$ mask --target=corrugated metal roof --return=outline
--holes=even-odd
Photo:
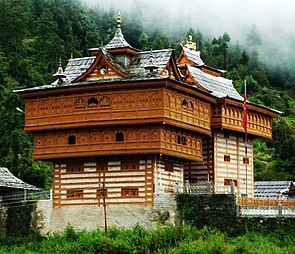
[[[204,65],[204,63],[201,58],[201,53],[202,52],[198,51],[191,50],[185,47],[183,47],[184,52],[188,59],[198,65]]]
[[[254,192],[256,197],[267,198],[277,198],[281,196],[284,192],[288,192],[290,187],[292,183],[292,181],[258,181],[254,182]]]
[[[7,168],[1,167],[0,168],[0,189],[1,187],[4,188],[19,189],[32,190],[40,190],[40,188],[38,188],[32,185],[26,183],[21,180],[13,175]]]
[[[194,78],[201,86],[207,90],[214,96],[218,98],[223,98],[227,97],[242,101],[243,101],[243,97],[237,92],[233,85],[232,80],[227,79],[222,77],[217,77],[206,73],[201,71],[201,70],[192,66],[188,66],[188,69],[191,74]]]

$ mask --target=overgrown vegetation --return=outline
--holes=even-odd
[[[19,100],[12,90],[48,84],[52,81],[52,75],[57,69],[58,61],[61,56],[63,67],[72,53],[74,57],[89,56],[88,49],[108,43],[116,31],[116,12],[112,10],[106,11],[102,9],[91,10],[81,5],[79,0],[0,0],[0,118],[1,122],[0,131],[0,165],[9,168],[13,174],[27,182],[43,188],[50,188],[52,179],[51,165],[32,160],[32,154],[33,141],[31,135],[24,133],[24,114],[16,110],[17,107],[24,109],[23,102]],[[290,61],[289,66],[280,66],[274,67],[262,62],[259,52],[263,45],[263,39],[255,27],[250,28],[247,34],[248,45],[243,46],[236,43],[232,43],[230,35],[226,32],[213,38],[206,36],[197,28],[191,28],[181,34],[168,34],[156,28],[145,29],[136,15],[132,10],[123,17],[122,29],[126,39],[132,46],[145,50],[166,48],[170,46],[178,53],[180,49],[179,41],[188,34],[192,35],[202,53],[202,57],[205,63],[216,68],[226,69],[228,78],[233,79],[236,89],[242,94],[244,79],[248,82],[248,99],[253,102],[283,111],[284,115],[274,122],[274,141],[259,140],[255,142],[255,176],[257,180],[294,180],[295,170],[293,166],[295,161],[295,122],[294,118],[295,106],[295,64]]]
[[[173,227],[161,227],[151,230],[146,230],[139,226],[136,226],[132,229],[124,229],[110,228],[107,237],[104,232],[100,230],[92,231],[75,231],[70,225],[63,233],[58,233],[45,237],[33,231],[27,238],[5,237],[0,238],[0,253],[56,253],[68,254],[81,253],[94,253],[147,254],[151,253],[180,254],[200,253],[204,254],[209,253],[254,253],[252,254],[275,253],[290,254],[295,252],[295,248],[294,244],[295,238],[294,234],[286,234],[283,227],[279,230],[267,233],[257,227],[234,235],[227,232],[223,232],[205,227],[200,229],[185,224]]]

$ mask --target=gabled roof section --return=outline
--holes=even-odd
[[[87,57],[81,58],[69,59],[69,60],[65,69],[64,72],[67,76],[66,80],[69,82],[73,81],[74,80],[78,77],[82,75],[84,72],[88,70],[88,69],[92,64],[95,60],[96,57],[92,56],[94,57]]]
[[[214,96],[218,98],[223,98],[227,97],[241,101],[243,101],[243,97],[237,92],[233,85],[232,81],[222,77],[217,77],[206,73],[197,68],[191,66],[187,66],[188,69],[190,73],[197,83],[207,90]]]
[[[125,68],[118,63],[116,61],[110,53],[102,47],[99,51],[93,62],[89,65],[87,69],[86,69],[71,82],[80,82],[86,79],[99,79],[114,78],[116,75],[120,78],[124,77],[125,79],[129,76]],[[100,73],[100,69],[101,69],[103,65],[106,68],[104,73]],[[108,69],[113,70],[110,72],[108,72]],[[65,73],[67,74],[66,70]]]
[[[175,61],[173,51],[172,49],[164,49],[162,50],[157,50],[141,52],[136,56],[132,60],[128,69],[131,76],[134,77],[160,76],[165,77],[169,77],[173,76],[176,80],[182,80]],[[152,72],[151,72],[146,68],[151,64],[155,66]]]
[[[180,65],[184,64],[197,65],[197,66],[204,65],[204,63],[201,58],[201,52],[199,51],[191,50],[185,47],[182,47],[182,49],[177,59],[177,63]]]
[[[26,183],[21,180],[13,175],[7,168],[1,167],[0,168],[0,188],[8,188],[15,189],[34,190],[40,190],[40,188],[38,188],[32,185]]]

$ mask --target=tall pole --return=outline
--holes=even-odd
[[[247,133],[247,110],[246,87],[246,79],[244,82],[244,96],[243,113],[243,126],[245,134],[245,161],[246,179],[246,195],[248,195],[248,177],[247,166],[248,162],[247,149],[247,144],[248,140]]]
[[[107,194],[105,187],[105,179],[104,177],[103,186],[102,192],[103,196],[103,200],[104,214],[104,221],[105,233],[107,237],[107,221],[106,206],[106,200],[105,196],[106,198],[106,192]]]

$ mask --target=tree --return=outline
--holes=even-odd
[[[247,39],[246,37],[247,43],[248,45],[252,47],[254,51],[256,51],[257,47],[261,45],[262,44],[262,40],[259,32],[258,31],[257,27],[254,25],[253,24],[250,28],[248,33],[247,34]]]

